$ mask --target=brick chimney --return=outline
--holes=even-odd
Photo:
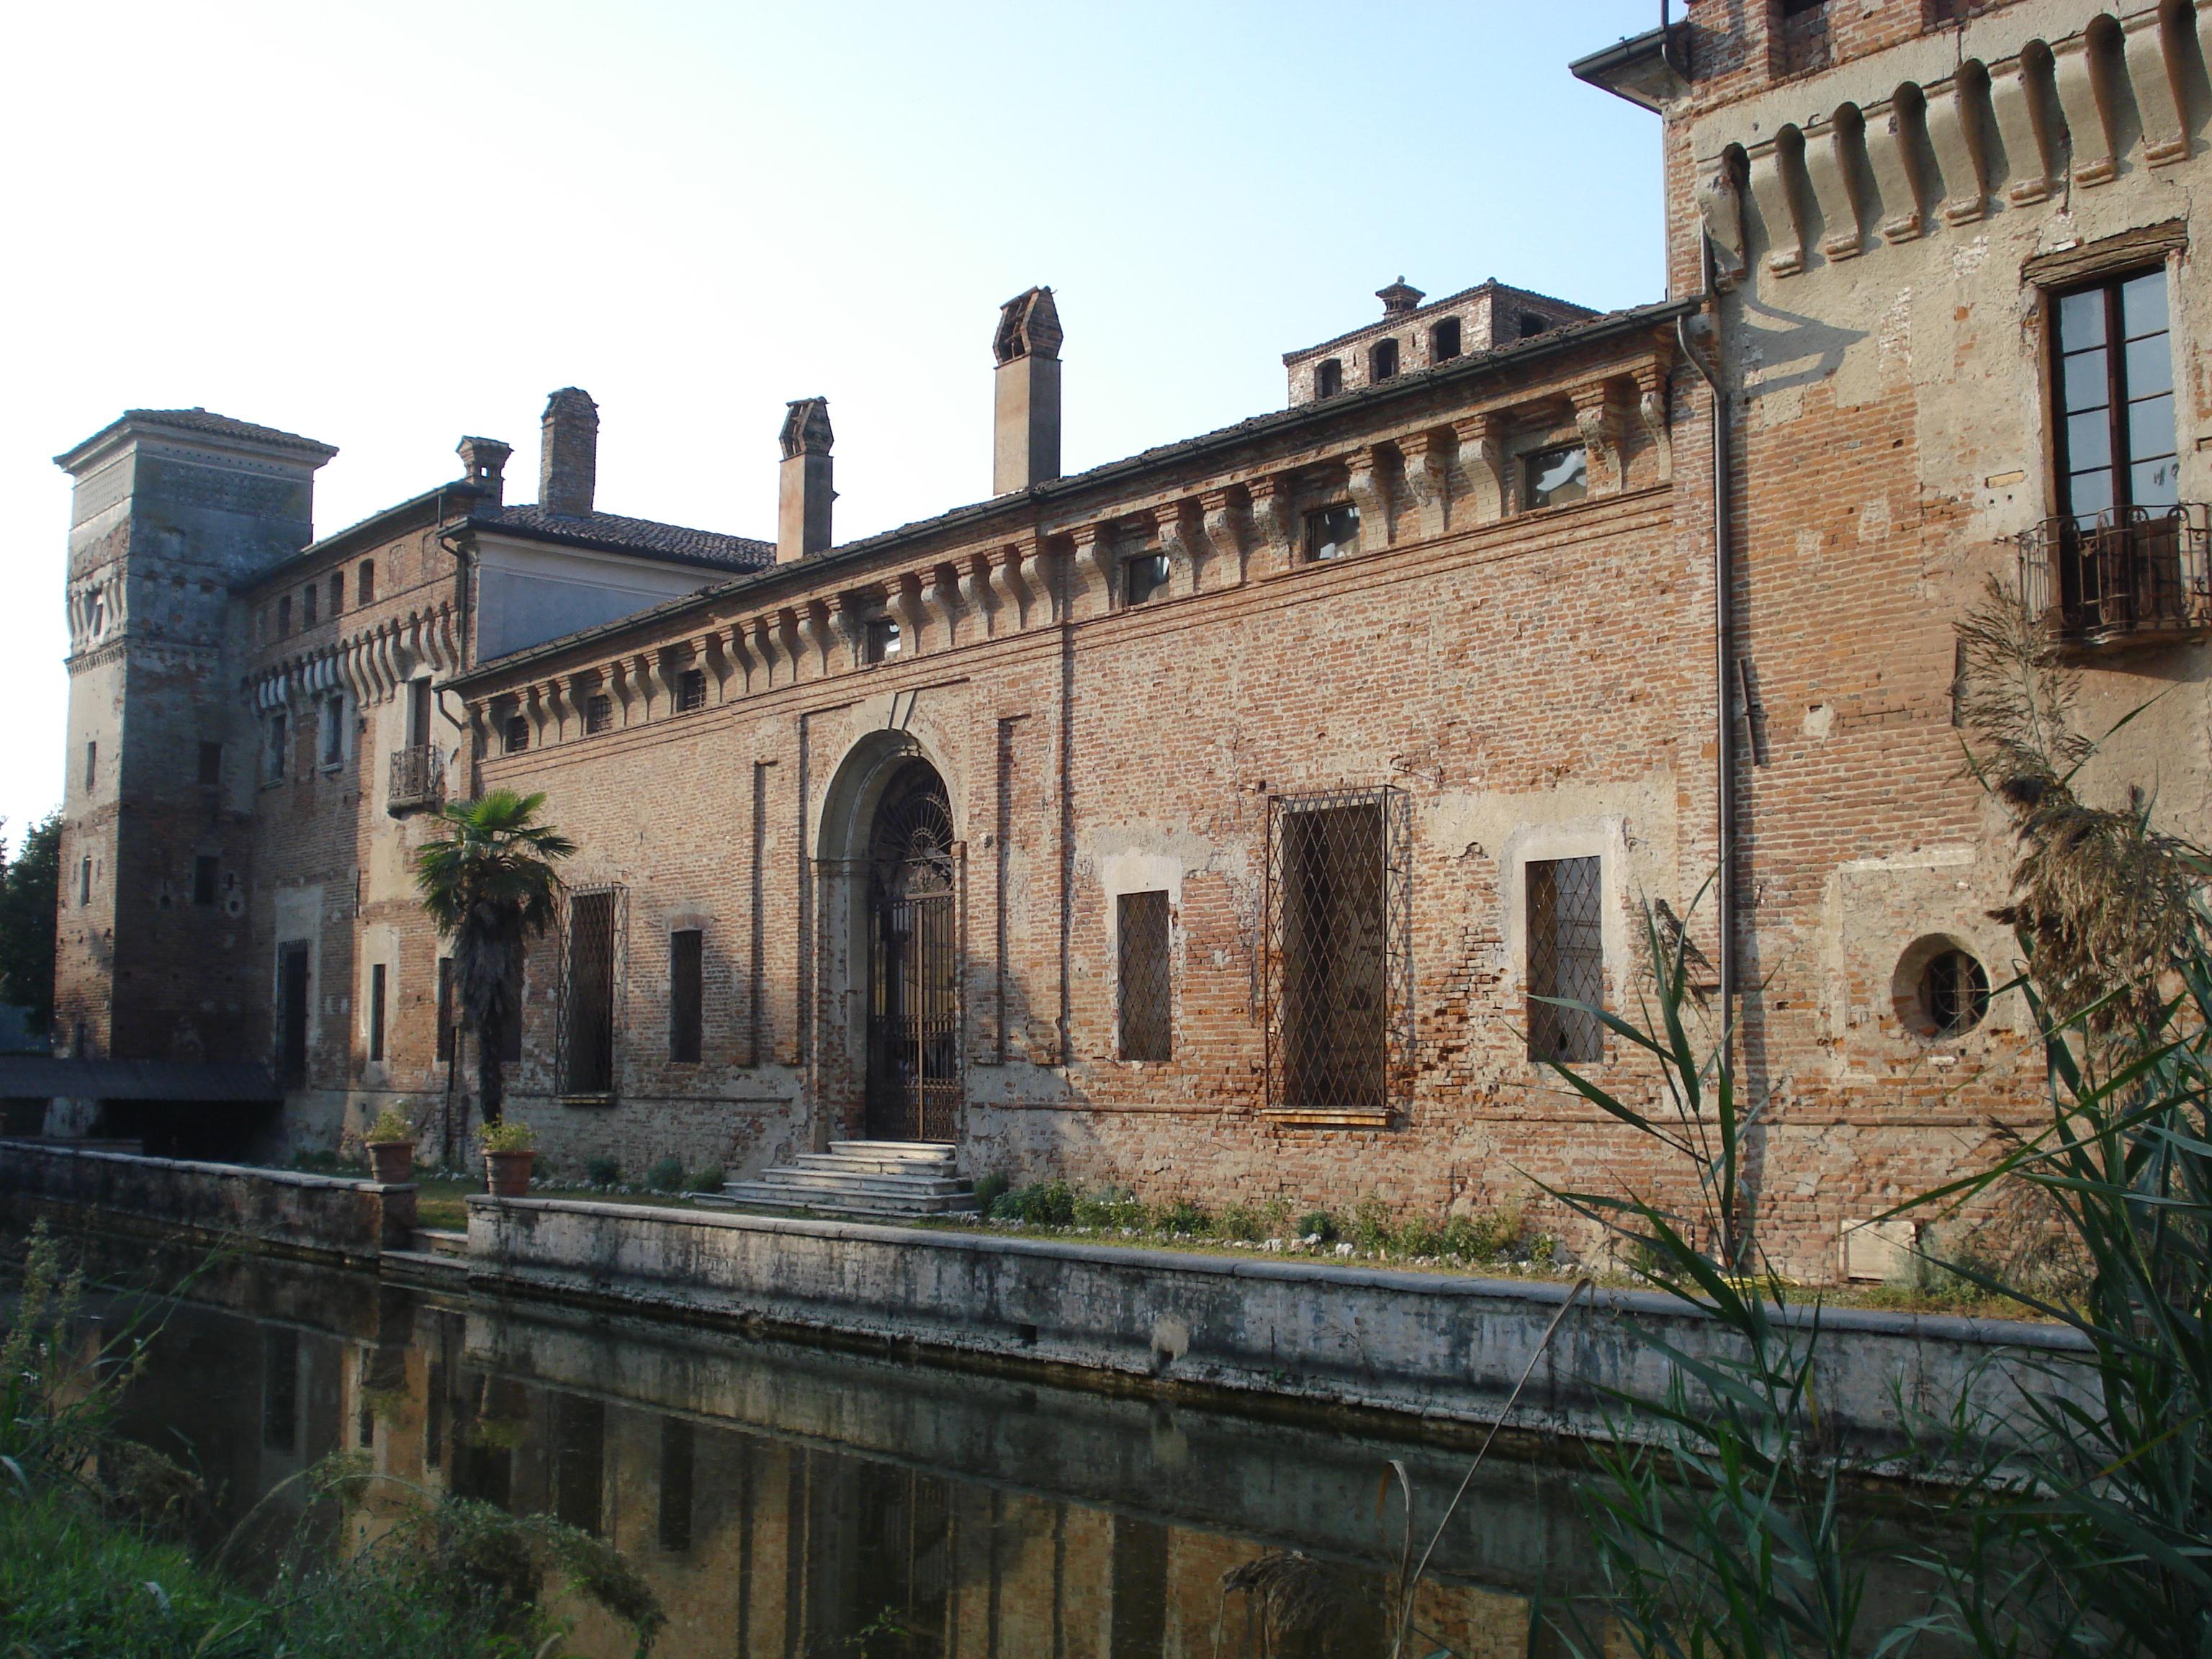
[[[579,388],[570,387],[552,392],[543,415],[538,504],[547,512],[562,516],[584,517],[593,512],[599,412],[589,395]]]
[[[457,453],[462,460],[462,480],[476,487],[491,505],[500,505],[503,496],[503,468],[512,453],[511,447],[496,440],[475,436],[465,436],[457,446]]]
[[[1050,288],[1033,288],[1004,304],[993,345],[996,361],[994,477],[994,495],[1018,491],[1060,477],[1061,381],[1059,353],[1063,334]]]
[[[779,437],[782,458],[780,470],[777,562],[787,562],[827,550],[831,544],[831,512],[834,498],[831,447],[834,439],[824,398],[792,400]]]
[[[1413,311],[1425,296],[1424,292],[1407,284],[1401,274],[1394,283],[1376,291],[1376,297],[1383,301],[1386,317],[1403,314]]]

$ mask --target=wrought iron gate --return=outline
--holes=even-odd
[[[959,1093],[957,859],[945,791],[933,769],[916,761],[894,780],[878,811],[871,848],[870,912],[870,984],[866,1128],[872,1139],[953,1140]]]

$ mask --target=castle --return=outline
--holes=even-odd
[[[2048,612],[2081,669],[2091,728],[2154,697],[2092,774],[2154,784],[2164,819],[2207,834],[2212,374],[2197,345],[2191,190],[2212,173],[2212,7],[2068,0],[1690,0],[1686,15],[1571,66],[1662,122],[1669,297],[1606,315],[1491,282],[1433,301],[1400,279],[1364,325],[1286,357],[1286,408],[1070,477],[1060,466],[1061,320],[1042,287],[1001,309],[991,497],[861,541],[835,539],[830,410],[788,406],[772,542],[611,514],[594,497],[598,410],[574,387],[546,404],[535,504],[510,504],[507,444],[464,438],[459,475],[349,528],[317,538],[310,503],[328,445],[200,410],[133,410],[58,459],[76,482],[68,574],[71,681],[53,1107],[46,1123],[212,1150],[323,1147],[393,1102],[437,1127],[469,1107],[440,943],[414,897],[410,860],[445,803],[498,787],[546,794],[545,817],[577,842],[562,927],[527,962],[508,1099],[552,1158],[717,1163],[742,1176],[848,1137],[949,1145],[964,1169],[1175,1194],[1443,1208],[1496,1205],[1540,1181],[1616,1188],[1669,1180],[1647,1145],[1561,1090],[1547,1059],[1632,1087],[1634,1054],[1556,996],[1635,1011],[1645,907],[1688,927],[1710,1018],[1733,1012],[1744,1085],[1771,1103],[1754,1152],[1761,1226],[1785,1268],[1817,1279],[1882,1268],[1881,1209],[1984,1158],[1997,1126],[2034,1121],[2042,1058],[2000,923],[2014,852],[2003,819],[1962,766],[1954,628],[1995,576]]]

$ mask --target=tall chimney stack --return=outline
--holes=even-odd
[[[831,546],[831,508],[835,497],[831,448],[834,438],[824,398],[792,400],[779,437],[782,458],[780,469],[776,562],[787,562],[827,550]]]
[[[1021,490],[1060,477],[1060,346],[1064,337],[1050,288],[1031,288],[1003,305],[994,344],[996,368],[993,492],[996,495]]]
[[[560,516],[585,517],[593,511],[599,421],[597,407],[586,392],[570,386],[551,393],[543,416],[540,464],[539,506],[548,512]]]

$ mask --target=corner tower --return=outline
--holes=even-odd
[[[233,736],[234,588],[260,575],[311,541],[313,475],[337,450],[307,438],[195,410],[135,410],[54,459],[75,480],[66,582],[70,681],[63,818],[54,1038],[58,1051],[96,1057],[180,1061],[242,1061],[263,1057],[247,1051],[248,835],[255,784],[250,756]]]

